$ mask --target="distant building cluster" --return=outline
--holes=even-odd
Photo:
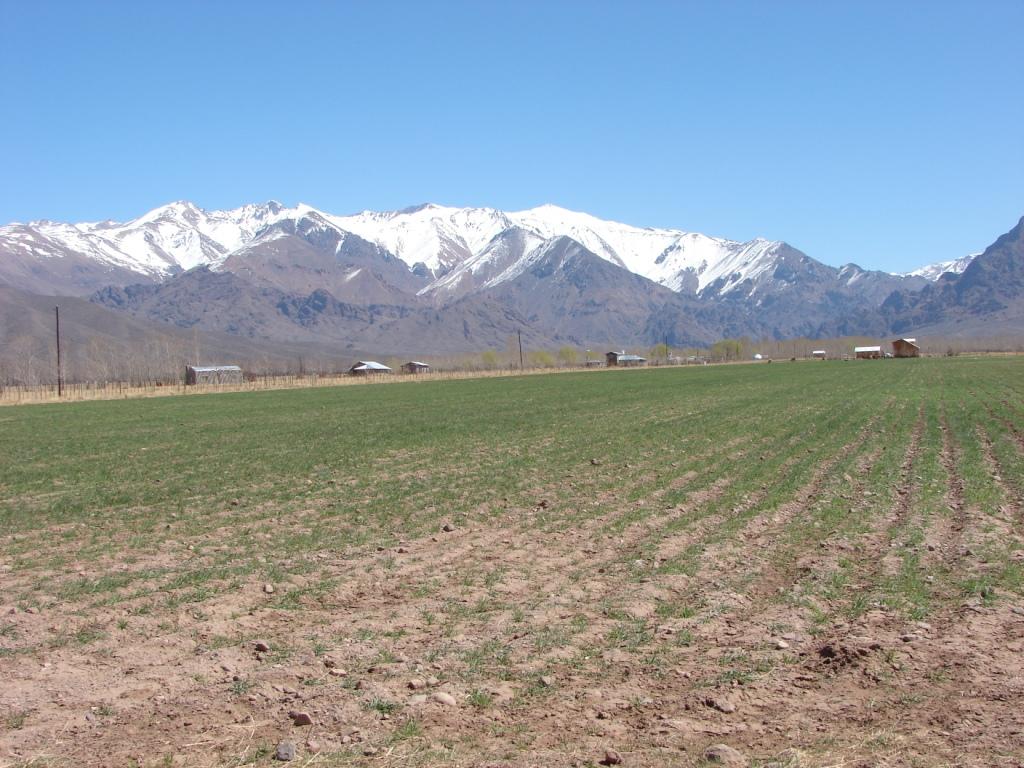
[[[854,356],[858,359],[903,358],[914,358],[920,356],[920,347],[917,343],[916,338],[900,338],[891,342],[892,352],[883,352],[881,345],[867,346],[858,346],[854,348]]]
[[[245,380],[242,369],[236,365],[187,365],[185,373],[185,385],[219,385],[240,384]],[[891,342],[892,352],[883,351],[881,345],[854,346],[853,355],[856,359],[904,358],[919,358],[921,350],[916,338],[899,338]],[[583,364],[585,368],[606,367],[640,367],[648,365],[647,359],[639,355],[627,353],[623,350],[606,352],[604,360],[587,358]],[[361,360],[350,367],[346,373],[353,376],[385,375],[394,373],[392,368],[377,361]],[[411,360],[399,366],[401,373],[414,375],[429,373],[432,369],[430,364],[422,361]],[[669,364],[708,364],[708,359],[703,356],[676,357],[668,356]],[[812,359],[823,360],[830,358],[826,349],[816,349],[810,353]],[[751,357],[756,362],[764,359],[762,354],[756,353]],[[842,358],[846,359],[848,355],[843,353]]]
[[[349,369],[348,373],[352,375],[359,376],[387,374],[393,373],[393,369],[376,361],[359,361]],[[400,369],[403,373],[410,374],[418,374],[429,373],[431,369],[430,364],[419,361],[410,361],[403,364]]]

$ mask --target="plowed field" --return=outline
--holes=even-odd
[[[825,362],[586,372],[563,375],[5,408],[0,420],[0,764],[44,766],[272,765],[281,742],[293,743],[296,765],[465,766],[705,765],[709,745],[728,744],[750,765],[1019,766],[1024,760],[1024,357]]]

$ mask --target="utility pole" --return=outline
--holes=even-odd
[[[61,341],[60,330],[59,307],[55,307],[56,331],[57,365],[57,375],[58,397],[62,397],[63,389],[63,375],[62,364]]]
[[[518,341],[519,346],[520,366],[522,372],[524,369],[524,365],[521,334],[521,329],[517,329]]]

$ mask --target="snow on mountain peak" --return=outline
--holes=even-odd
[[[377,244],[419,271],[423,264],[435,280],[423,290],[427,293],[454,291],[467,280],[474,285],[517,273],[516,261],[533,253],[541,243],[563,236],[571,238],[601,258],[677,291],[699,292],[714,283],[718,292],[767,271],[779,244],[760,238],[744,243],[677,230],[633,227],[548,203],[514,213],[490,208],[459,208],[430,203],[395,211],[368,211],[346,216],[331,215],[302,202],[289,209],[276,201],[244,205],[235,209],[207,211],[187,201],[174,201],[126,223],[107,222],[77,225],[42,222],[31,225],[40,233],[72,251],[159,279],[203,264],[218,268],[230,254],[251,243],[260,232],[281,221],[308,219]]]
[[[957,274],[961,274],[980,253],[974,253],[957,259],[945,261],[925,266],[913,271],[899,274],[905,277],[921,277],[933,282],[938,280],[942,275],[948,273]]]

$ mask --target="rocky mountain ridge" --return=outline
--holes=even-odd
[[[111,222],[71,225],[42,222],[0,228],[0,282],[33,292],[91,295],[93,302],[145,321],[285,343],[329,343],[351,348],[456,353],[501,346],[520,329],[539,344],[616,345],[667,342],[677,345],[703,345],[726,336],[788,338],[890,333],[937,320],[938,307],[952,299],[946,288],[973,274],[988,274],[989,252],[958,262],[932,282],[933,269],[903,275],[823,264],[785,243],[758,239],[744,243],[679,231],[632,227],[551,206],[510,213],[484,208],[461,209],[430,205],[392,212],[334,216],[302,204],[291,209],[274,202],[209,213],[187,203],[172,203],[124,225]],[[976,301],[961,311],[967,327],[994,305]]]

